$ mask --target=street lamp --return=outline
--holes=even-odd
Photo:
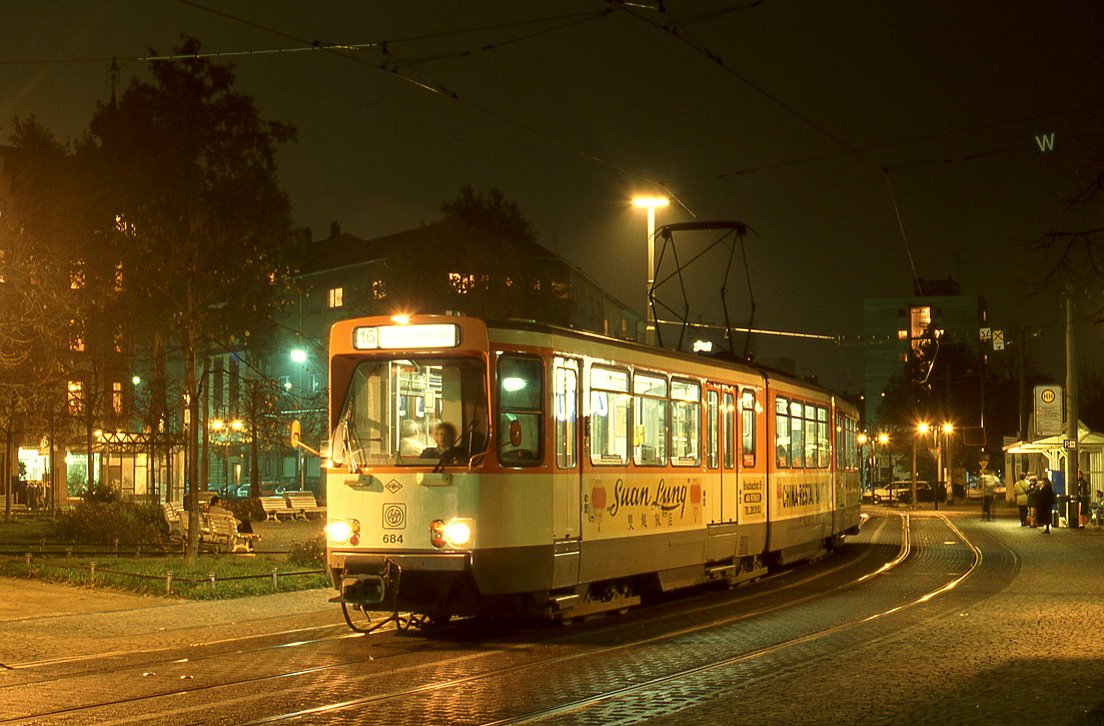
[[[655,209],[659,207],[665,207],[669,205],[669,198],[662,196],[638,196],[631,199],[634,207],[647,209],[647,241],[648,265],[646,291],[646,343],[655,344],[655,320],[652,309],[651,300],[654,278]]]
[[[919,438],[928,434],[931,429],[930,425],[926,422],[919,422],[916,427],[916,435],[913,439],[912,456],[911,485],[911,494],[912,506],[916,507],[918,501],[917,496],[917,465],[916,461],[917,455],[917,443]]]
[[[862,459],[863,469],[866,475],[866,478],[870,484],[871,498],[871,503],[873,506],[874,490],[869,474],[869,459],[866,455],[865,447],[869,440],[869,438],[865,432],[860,432],[856,438],[857,443],[859,446]]]
[[[874,466],[876,472],[877,470],[878,463],[877,460],[877,445],[881,445],[884,451],[890,440],[889,434],[883,431],[883,432],[878,433],[873,445],[874,455]],[[893,496],[892,477],[889,485],[890,500],[892,503]],[[873,483],[872,485],[872,501],[873,499]]]
[[[945,461],[947,465],[946,468],[945,483],[946,491],[950,496],[952,503],[954,499],[952,476],[953,468],[950,464],[951,458],[951,434],[956,430],[952,422],[944,422],[940,427],[943,438],[937,448],[938,453],[940,457],[939,463],[941,475],[943,473],[942,444],[945,439],[948,451]]]

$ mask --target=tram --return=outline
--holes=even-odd
[[[664,350],[584,332],[521,321],[489,322],[467,316],[364,317],[335,323],[329,340],[329,458],[324,468],[328,512],[326,561],[339,601],[344,609],[414,613],[438,623],[456,615],[509,614],[566,620],[636,605],[645,594],[717,582],[732,584],[762,576],[770,565],[815,557],[858,530],[860,499],[857,409],[825,389],[768,368]]]

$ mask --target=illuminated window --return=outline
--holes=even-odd
[[[543,369],[540,359],[516,356],[504,356],[499,360],[498,373],[498,459],[505,466],[522,466],[539,464],[543,457]]]
[[[328,294],[328,307],[331,309],[339,308],[343,306],[343,287],[338,287],[329,289]]]
[[[701,414],[701,392],[699,384],[674,380],[671,385],[672,406],[671,411],[671,443],[672,463],[677,466],[696,466],[701,464],[700,438]]]
[[[386,298],[386,289],[383,281],[379,280],[374,280],[371,284],[372,298],[378,300]]]
[[[76,290],[84,288],[85,283],[85,272],[82,262],[77,262],[75,268],[70,275],[70,289]]]
[[[717,391],[711,390],[706,392],[706,460],[709,468],[716,469],[719,465],[719,450],[718,429],[719,407],[719,397]]]
[[[898,331],[898,339],[901,340],[907,340],[908,338],[908,331],[903,329]]]
[[[122,382],[112,382],[112,410],[117,416],[122,414],[123,405]]]
[[[575,365],[561,359],[555,369],[555,402],[556,454],[557,466],[561,468],[575,468],[577,459],[576,450],[576,411],[577,389],[577,371],[573,368],[560,366]]]
[[[67,403],[70,414],[79,414],[83,409],[83,383],[80,381],[68,381],[67,388]]]
[[[70,350],[74,352],[83,352],[85,348],[82,325],[76,320],[70,320]]]
[[[121,262],[118,262],[115,267],[114,288],[116,292],[123,291],[123,266]]]
[[[804,468],[804,437],[804,419],[803,415],[804,407],[801,402],[793,401],[790,405],[790,432],[791,444],[790,451],[792,468]]]
[[[743,389],[741,396],[741,433],[743,465],[749,467],[754,466],[756,456],[755,431],[756,397],[753,389]]]
[[[667,394],[668,388],[666,377],[638,373],[633,377],[634,402],[635,420],[634,418],[633,457],[635,465],[656,466],[666,465],[667,460],[667,423],[668,409]]]
[[[776,464],[778,468],[789,468],[791,460],[790,451],[791,446],[789,408],[788,400],[779,396],[776,400],[776,419],[775,423],[776,439]]]
[[[931,324],[931,310],[930,306],[918,306],[910,308],[910,337],[914,339],[918,338],[925,337]]]
[[[123,353],[123,346],[124,342],[123,333],[121,329],[116,329],[113,336],[114,348],[115,352],[119,353]]]
[[[591,399],[590,404],[591,430],[591,463],[596,464],[624,465],[628,462],[629,423],[632,401],[629,391],[629,375],[627,371],[594,366],[590,372]]]

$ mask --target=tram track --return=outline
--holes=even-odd
[[[900,544],[894,557],[874,568],[833,587],[779,603],[740,612],[720,619],[710,618],[707,622],[616,645],[488,671],[465,677],[424,684],[265,717],[252,723],[268,723],[343,711],[367,704],[462,687],[473,682],[501,677],[531,669],[552,667],[581,658],[591,658],[684,636],[710,628],[760,617],[808,602],[829,593],[856,586],[895,568],[909,556],[911,548],[907,518],[902,517]],[[65,717],[83,713],[90,715],[100,710],[207,692],[217,692],[244,686],[252,687],[339,669],[353,669],[374,661],[378,670],[380,662],[404,654],[370,655],[308,668],[301,668],[185,688],[121,698],[94,704],[83,704],[21,716],[3,723]],[[345,639],[365,637],[352,632],[335,636],[204,655],[190,658],[194,662],[221,657],[271,651],[289,647],[319,645]],[[747,594],[741,603],[806,586],[820,579],[857,564],[865,554],[858,558],[775,587]],[[648,622],[654,626],[666,620],[731,606],[731,600],[678,609]],[[503,654],[508,649],[496,648],[491,650],[450,657],[450,663],[457,664]],[[183,716],[202,707],[185,706],[157,712],[161,717]],[[254,700],[257,694],[217,699],[222,707]],[[83,660],[77,657],[16,665],[28,668]],[[542,644],[551,646],[567,644],[581,636],[571,633]],[[128,664],[119,668],[103,668],[93,672],[101,675],[131,670],[137,666]],[[425,664],[412,664],[391,671],[393,675],[425,669]],[[202,644],[212,645],[267,636],[260,634]],[[763,577],[763,582],[794,574],[793,569]],[[296,633],[334,626],[318,626],[313,628],[284,631],[275,635]],[[39,684],[72,679],[62,676],[34,682]],[[99,659],[126,655],[124,651],[99,655]],[[161,659],[160,664],[179,664],[181,659]],[[113,722],[124,723],[149,717],[136,716]],[[158,652],[163,649],[145,649],[134,653]],[[887,518],[878,524],[879,529],[888,526]],[[612,633],[628,624],[604,631]],[[380,630],[379,636],[392,631]],[[780,643],[773,650],[786,646]]]

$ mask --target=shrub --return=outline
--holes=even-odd
[[[265,517],[263,510],[258,499],[247,498],[234,500],[224,501],[225,506],[230,510],[239,521],[263,521]]]
[[[168,532],[160,507],[155,504],[123,501],[105,502],[87,498],[72,510],[61,515],[55,526],[55,534],[66,541],[83,543],[112,544],[117,540],[121,544],[151,544],[161,542]]]
[[[321,534],[306,540],[292,543],[288,551],[288,561],[297,565],[315,567],[325,567],[326,561],[325,537]]]

